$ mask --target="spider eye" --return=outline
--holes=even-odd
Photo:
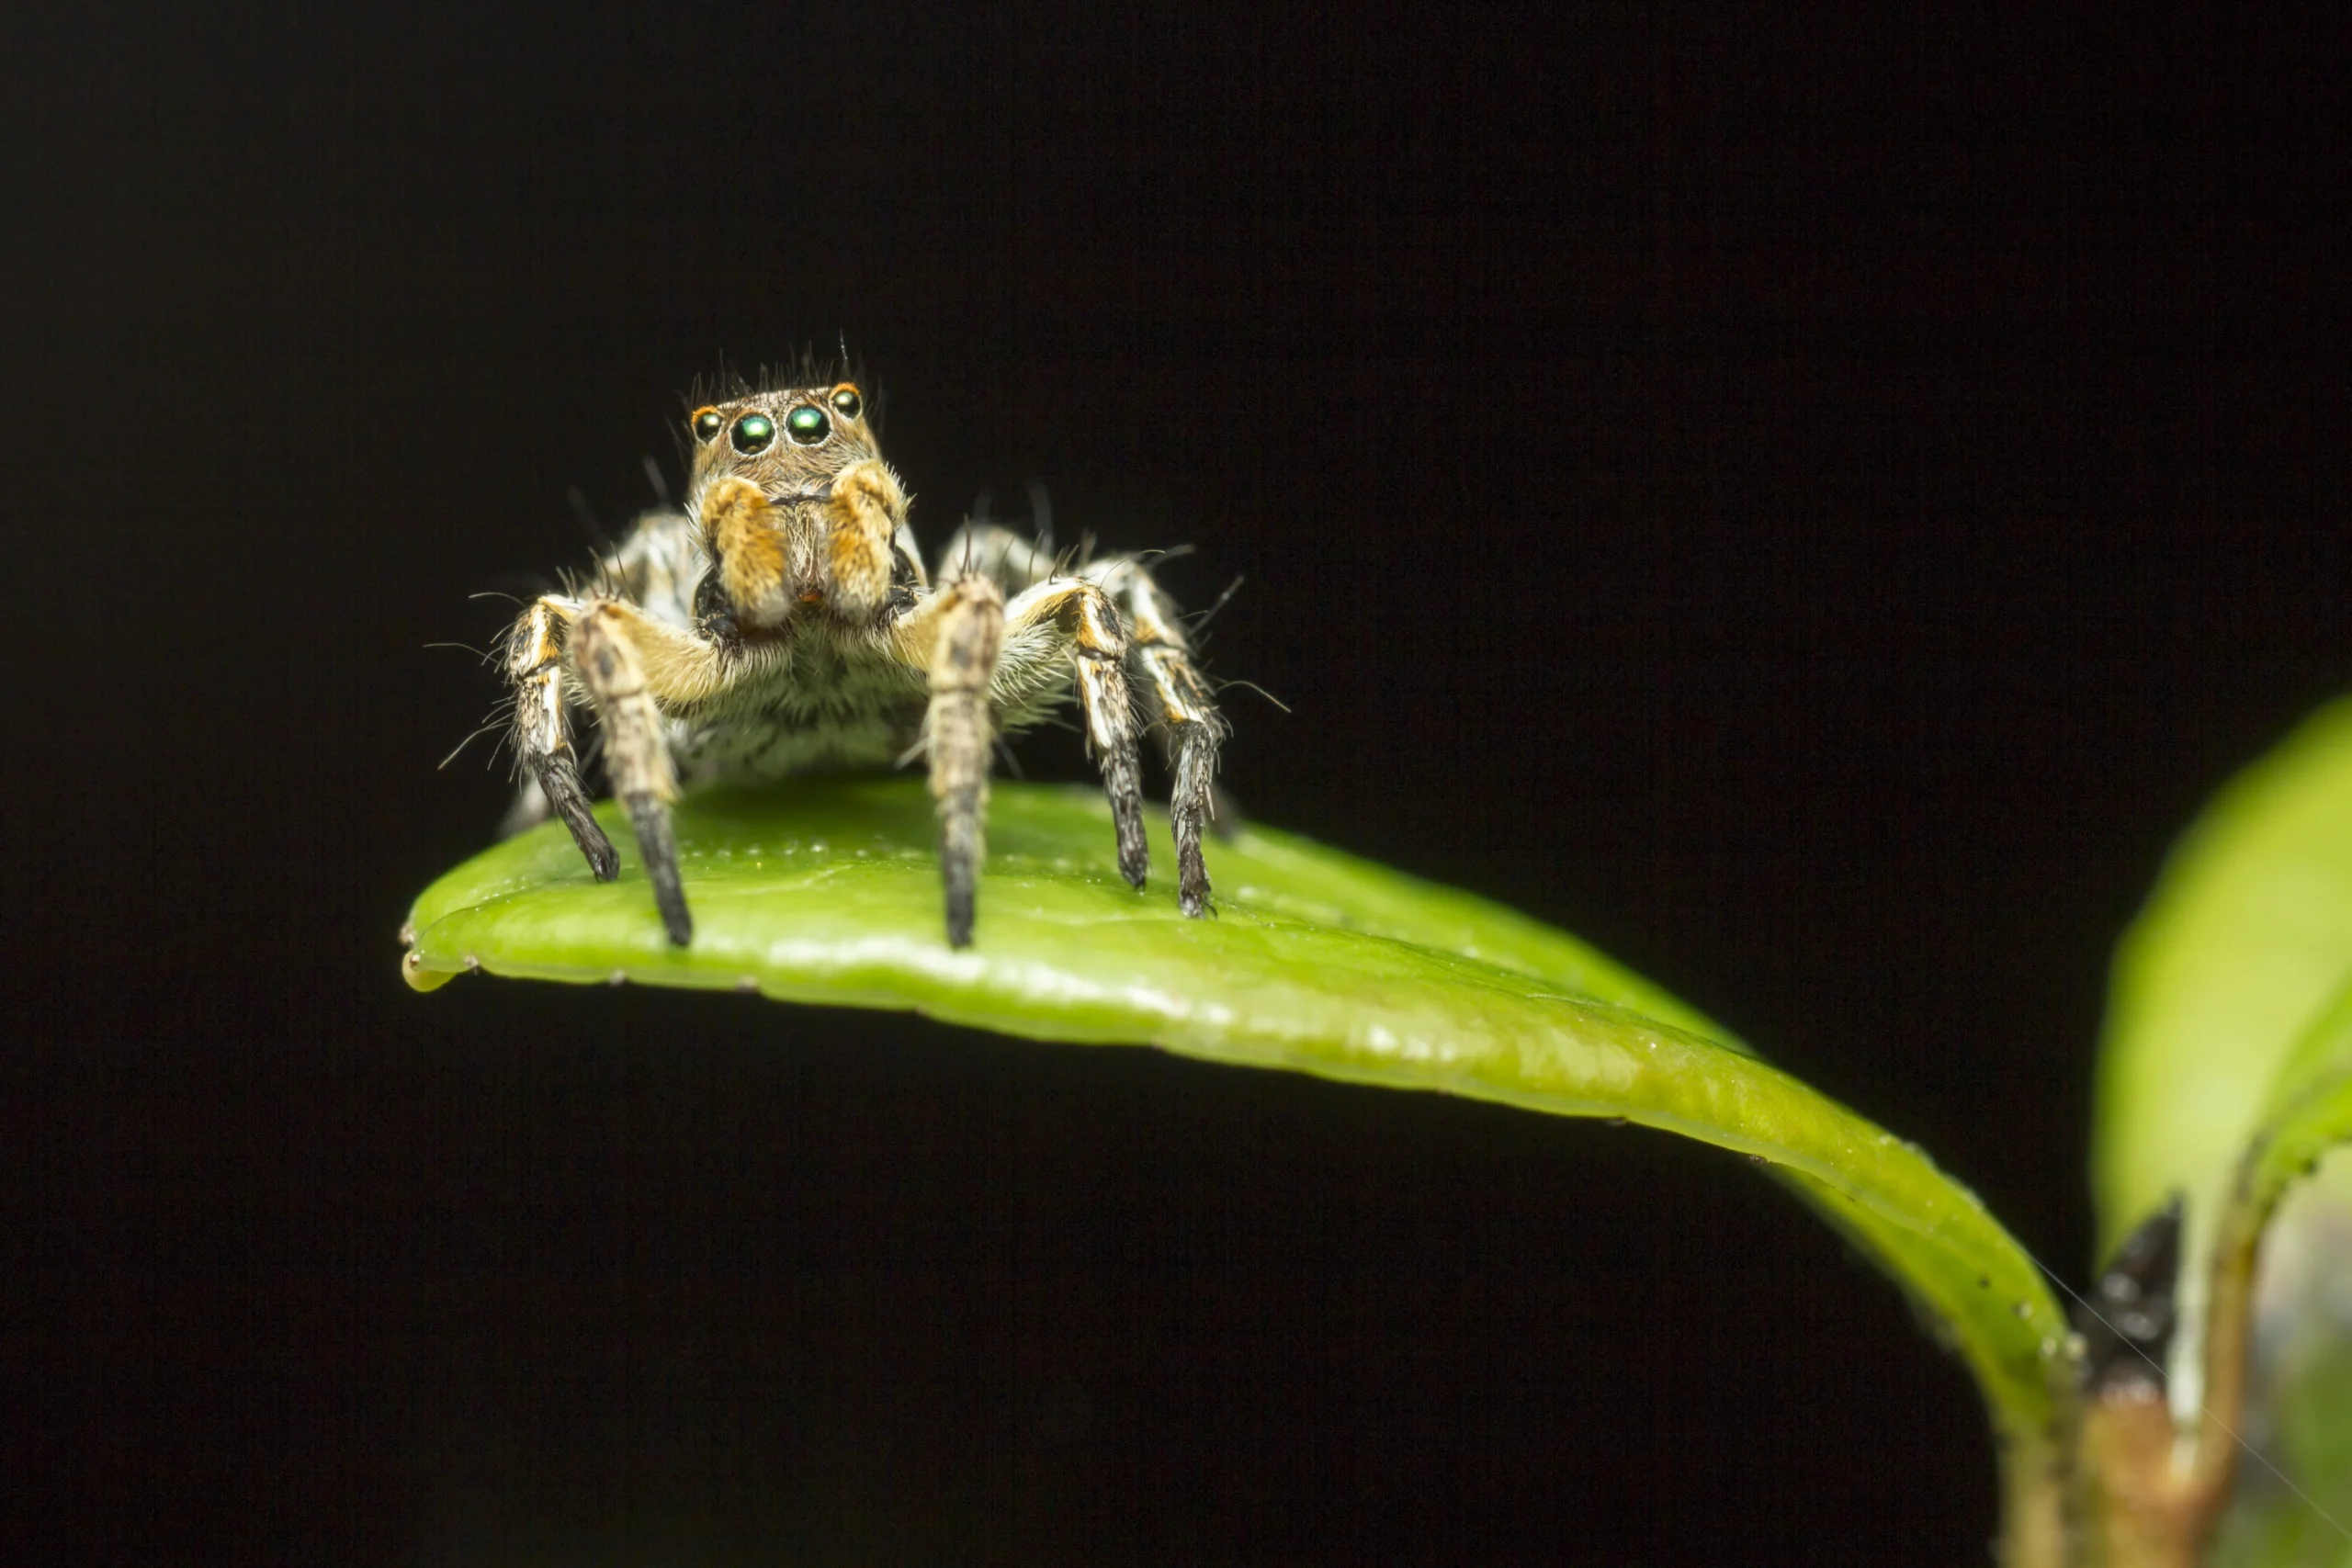
[[[691,418],[690,424],[695,434],[700,442],[707,444],[716,439],[724,425],[724,419],[716,409],[707,407],[697,411]]]
[[[832,406],[844,420],[856,420],[862,412],[862,400],[856,387],[849,385],[843,385],[833,391],[830,400]]]
[[[746,414],[735,422],[730,439],[736,452],[748,456],[754,455],[765,449],[772,444],[775,432],[774,422],[765,415],[754,412]]]
[[[813,405],[803,405],[794,409],[786,417],[787,429],[794,442],[800,445],[812,446],[823,442],[830,434],[831,423],[823,410]]]

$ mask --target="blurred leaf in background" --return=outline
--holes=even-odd
[[[2216,1562],[2252,1564],[2352,1562],[2352,1542],[2333,1521],[2352,1517],[2352,1155],[2338,1147],[2352,1112],[2352,700],[2329,705],[2222,790],[2173,852],[2145,908],[2119,947],[2098,1073],[2091,1172],[2103,1252],[2178,1191],[2187,1204],[2178,1327],[2170,1365],[2174,1411],[2186,1428],[2199,1420],[2211,1389],[2203,1359],[2210,1329],[2250,1335],[2247,1399],[2237,1431],[2293,1483],[2242,1455]],[[2252,1269],[2250,1315],[2230,1301],[2232,1257]]]

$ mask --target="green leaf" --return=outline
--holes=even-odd
[[[2290,1183],[2312,1172],[2331,1148],[2352,1138],[2352,986],[2340,993],[2275,1071],[2256,1131],[2240,1166],[2222,1229],[2257,1232],[2277,1210]]]
[[[2178,1317],[2170,1366],[2174,1407],[2184,1430],[2197,1430],[2200,1467],[2250,1434],[2264,1458],[2240,1458],[2213,1561],[2222,1564],[2331,1564],[2352,1547],[2330,1519],[2352,1514],[2352,1319],[2344,1259],[2352,1249],[2352,1157],[2322,1158],[2352,1132],[2352,700],[2328,705],[2222,790],[2177,845],[2118,953],[2099,1066],[2092,1168],[2104,1250],[2177,1190],[2186,1200]],[[2319,1179],[2290,1190],[2316,1167]]]
[[[2099,1064],[2092,1156],[2102,1254],[2178,1190],[2186,1199],[2180,1330],[2176,1338],[2174,1387],[2188,1408],[2199,1395],[2207,1275],[2234,1173],[2259,1126],[2283,1064],[2352,975],[2352,701],[2329,705],[2222,790],[2174,850],[2145,908],[2118,948]]]
[[[1223,1063],[1280,1068],[1400,1089],[1435,1089],[1561,1115],[1625,1118],[1762,1160],[1879,1262],[1977,1375],[2008,1457],[2013,1521],[2031,1512],[2073,1386],[2065,1325],[2035,1266],[1971,1194],[1912,1146],[1761,1060],[1703,1016],[1571,937],[1475,897],[1422,883],[1291,836],[1255,827],[1210,847],[1218,917],[1186,920],[1163,880],[1138,894],[1115,874],[1108,811],[1094,794],[1018,784],[995,792],[976,945],[960,953],[944,946],[930,802],[913,780],[826,779],[760,795],[700,795],[679,809],[676,824],[697,936],[684,951],[666,942],[617,813],[603,815],[625,863],[617,884],[596,885],[562,829],[550,825],[488,852],[438,881],[415,904],[406,973],[424,988],[459,972],[736,989],[797,1001],[916,1010],[955,1022],[1041,1039],[1146,1044]],[[1164,819],[1154,822],[1160,866],[1173,863]]]
[[[2262,1466],[2241,1466],[2238,1491],[2216,1561],[2222,1564],[2324,1564],[2352,1559],[2352,1539],[2332,1521],[2352,1516],[2352,1280],[2343,1265],[2352,1240],[2352,1205],[2344,1201],[2348,1168],[2339,1159],[2326,1182],[2304,1189],[2299,1203],[2290,1201],[2290,1189],[2320,1168],[2329,1153],[2352,1139],[2352,987],[2338,996],[2276,1070],[2252,1139],[2240,1162],[2219,1227],[2217,1253],[2232,1264],[2216,1293],[2215,1318],[2233,1313],[2257,1339],[2258,1432],[2275,1446],[2300,1495]],[[2262,1245],[2261,1292],[2253,1299],[2256,1243]]]

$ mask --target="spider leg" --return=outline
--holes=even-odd
[[[598,881],[613,881],[618,874],[618,856],[593,814],[579,775],[577,753],[572,744],[562,681],[570,623],[565,602],[548,595],[534,603],[517,622],[509,639],[508,671],[514,693],[514,720],[516,754],[536,780],[545,806],[564,820]]]
[[[620,600],[548,595],[534,604],[518,623],[510,643],[509,671],[515,685],[516,747],[554,812],[565,821],[599,881],[617,875],[618,857],[591,811],[569,732],[565,683],[567,677],[585,692],[602,726],[605,772],[629,819],[668,936],[678,946],[691,942],[692,922],[683,893],[668,807],[678,792],[662,727],[661,701],[684,702],[709,695],[725,683],[718,649]]]
[[[969,521],[950,541],[941,558],[948,568],[983,574],[1016,596],[1008,610],[1007,660],[1011,667],[998,682],[1000,701],[1010,697],[1069,648],[1086,721],[1090,751],[1098,759],[1112,807],[1120,871],[1132,885],[1141,888],[1148,874],[1148,849],[1142,824],[1140,776],[1136,756],[1136,724],[1125,661],[1131,645],[1119,613],[1099,581],[1057,575],[1056,558],[1042,546],[997,523]]]
[[[973,570],[956,576],[892,629],[899,658],[928,674],[930,698],[925,726],[933,794],[938,806],[949,942],[959,948],[970,942],[978,872],[982,863],[989,767],[996,711],[1033,709],[1042,695],[1065,682],[1074,682],[1084,711],[1089,742],[1102,771],[1113,812],[1119,870],[1130,885],[1144,886],[1148,870],[1132,704],[1123,663],[1127,641],[1115,605],[1097,585],[1068,577],[1035,585],[1008,603],[993,577]]]
[[[1193,662],[1190,648],[1173,606],[1140,563],[1125,558],[1086,569],[1123,598],[1132,633],[1130,659],[1137,671],[1147,710],[1156,710],[1158,732],[1171,773],[1170,819],[1178,854],[1179,903],[1184,913],[1196,918],[1208,912],[1211,886],[1202,851],[1202,829],[1216,823],[1219,796],[1215,779],[1219,750],[1228,730],[1207,684]]]
[[[1156,630],[1162,620],[1173,627],[1172,612],[1149,622],[1129,615],[1136,635],[1122,637],[1122,621],[1113,605],[1078,594],[1083,604],[1072,602],[1073,590],[1088,586],[1115,594],[1118,576],[1132,571],[1158,599],[1140,566],[1122,556],[1058,581],[1060,592],[1036,599],[1040,617],[1070,621],[1079,657],[1078,679],[1088,713],[1090,748],[1102,759],[1106,786],[1118,822],[1121,871],[1132,884],[1142,886],[1149,859],[1141,827],[1140,791],[1134,762],[1132,704],[1124,690],[1130,682],[1114,647],[1124,640],[1129,661],[1150,640],[1167,640]],[[1057,582],[1058,563],[1044,542],[1033,542],[1000,524],[969,521],[949,543],[941,559],[955,565],[966,562],[1022,598],[1013,602],[1014,631],[1021,630],[1021,611],[1031,591]],[[1189,677],[1202,698],[1186,712],[1205,711],[1214,722],[1215,709],[1188,664],[1170,681]],[[1180,769],[1179,750],[1170,732],[1162,731],[1171,771]],[[1145,668],[1148,692],[1160,682]],[[1040,505],[1043,487],[1034,487],[1033,509]],[[1204,901],[1206,888],[1204,874],[1198,881]],[[1108,670],[1089,660],[1108,660]],[[1214,773],[1214,748],[1207,767]],[[1187,912],[1201,912],[1188,901]],[[1073,615],[1087,625],[1080,631]]]
[[[1090,650],[1125,667],[1117,672],[1120,686],[1130,683],[1158,734],[1171,774],[1171,825],[1178,851],[1180,908],[1197,918],[1209,910],[1210,885],[1202,851],[1203,829],[1230,833],[1223,819],[1234,816],[1216,781],[1217,756],[1228,728],[1193,660],[1179,615],[1141,562],[1127,555],[1091,562],[1072,579],[1056,577],[1056,561],[1044,549],[1001,525],[973,520],[951,540],[941,559],[985,574],[1015,594],[1008,631],[1008,661],[1017,661],[1024,607],[1035,602],[1044,618],[1080,615],[1099,630],[1092,638],[1076,634],[1080,682],[1088,710],[1090,743],[1103,761],[1106,786],[1119,819],[1122,872],[1140,886],[1148,859],[1141,836],[1138,784],[1134,784],[1133,740],[1118,741],[1118,732],[1132,734],[1134,723],[1124,697],[1087,690],[1109,685],[1103,671],[1086,658]],[[1074,586],[1094,587],[1124,607],[1125,616],[1096,602],[1082,610],[1069,599]],[[1125,656],[1107,652],[1119,639],[1101,633],[1125,626]],[[1121,801],[1137,801],[1129,814]]]
[[[1089,749],[1098,764],[1113,815],[1118,867],[1124,879],[1140,889],[1148,881],[1149,852],[1145,834],[1134,705],[1125,666],[1129,646],[1125,626],[1114,602],[1098,584],[1081,578],[1057,578],[1025,589],[1008,605],[1005,667],[996,683],[1000,700],[1012,700],[1053,676],[1057,667],[1072,671],[1084,715]]]
[[[985,817],[992,731],[989,690],[999,663],[1005,627],[1005,605],[1001,591],[986,577],[965,574],[925,604],[920,626],[909,629],[931,634],[928,670],[930,696],[924,728],[930,754],[930,787],[938,812],[947,937],[951,947],[968,947],[972,939],[978,876],[985,853]]]
[[[662,728],[661,714],[648,682],[645,659],[634,628],[644,621],[612,601],[589,604],[572,628],[572,664],[594,704],[605,736],[605,767],[615,792],[626,810],[670,942],[683,947],[691,942],[693,926],[683,891],[668,805],[678,797],[677,784]]]
[[[516,835],[556,815],[562,815],[601,880],[616,874],[616,857],[589,810],[580,774],[586,759],[571,743],[563,662],[572,620],[582,605],[578,598],[551,595],[528,606],[508,636],[507,670],[514,698],[514,739],[522,774],[519,791],[499,828],[502,838]],[[629,536],[597,558],[594,577],[604,593],[618,593],[682,625],[694,621],[694,588],[702,572],[702,547],[694,525],[681,512],[667,507],[641,513]]]

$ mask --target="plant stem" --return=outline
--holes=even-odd
[[[2092,1495],[2089,1509],[2098,1562],[2105,1568],[2196,1568],[2218,1511],[2219,1491],[2210,1489],[2194,1466],[2176,1463],[2176,1428],[2163,1391],[2150,1383],[2123,1386],[2093,1402],[2086,1415],[2083,1431],[2083,1466]]]
[[[2066,1444],[2038,1436],[2005,1444],[2002,1469],[2003,1517],[1999,1553],[2002,1568],[2070,1568],[2068,1518],[2068,1460]]]
[[[2092,1494],[2089,1509],[2103,1568],[2195,1568],[2202,1560],[2229,1496],[2245,1396],[2247,1348],[2256,1260],[2269,1206],[2251,1200],[2251,1175],[2258,1161],[2248,1157],[2213,1254],[2203,1346],[2203,1402],[2190,1441],[2184,1442],[2163,1390],[2152,1382],[2123,1383],[2091,1399],[2084,1418],[2081,1465]]]

